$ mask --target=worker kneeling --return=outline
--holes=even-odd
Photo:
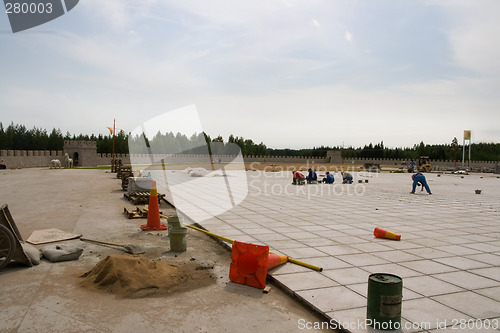
[[[422,173],[418,172],[418,173],[412,175],[412,179],[413,181],[411,194],[414,194],[417,185],[425,187],[426,190],[428,194],[432,194],[430,189],[428,185],[425,177]]]
[[[309,168],[308,171],[308,176],[306,178],[308,184],[315,183],[317,183],[317,175],[314,169]]]
[[[293,177],[292,185],[304,185],[305,183],[305,176],[301,173],[297,171],[292,171]]]
[[[331,173],[327,171],[326,173],[326,177],[324,178],[323,179],[323,183],[327,183],[330,184],[334,183],[335,179],[334,180],[334,175]]]
[[[343,178],[343,183],[351,184],[353,182],[353,178],[352,174],[351,174],[348,172],[343,172],[342,170],[341,174]]]

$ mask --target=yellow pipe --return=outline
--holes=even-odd
[[[218,238],[223,240],[232,244],[235,240],[230,239],[210,232],[206,230],[196,227],[191,225],[185,224],[185,226],[190,228],[204,233],[210,236]],[[288,261],[295,264],[314,270],[321,272],[324,268],[309,264],[308,264],[304,262],[288,257]],[[168,219],[168,217],[161,214],[160,213],[160,217]],[[272,254],[274,253],[269,253]]]

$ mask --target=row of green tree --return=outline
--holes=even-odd
[[[344,158],[375,158],[404,159],[408,160],[417,159],[421,156],[429,156],[430,159],[453,160],[461,159],[463,146],[459,144],[457,138],[453,138],[450,144],[431,145],[421,142],[412,147],[398,148],[387,148],[382,141],[374,145],[371,143],[362,147],[356,147],[323,146],[306,149],[277,149],[267,148],[263,142],[257,143],[252,140],[241,137],[230,135],[227,141],[220,135],[214,138],[202,132],[189,137],[179,133],[163,133],[159,132],[152,138],[147,138],[136,136],[129,140],[129,135],[123,131],[117,132],[114,138],[110,135],[77,135],[67,132],[64,136],[60,129],[53,129],[50,133],[40,128],[27,129],[24,125],[11,124],[5,128],[0,121],[0,149],[25,150],[63,150],[64,140],[92,140],[97,142],[97,153],[112,153],[114,140],[115,153],[129,153],[129,143],[133,153],[147,153],[151,152],[174,153],[187,153],[196,154],[209,152],[215,154],[232,154],[236,152],[235,148],[239,147],[243,155],[272,156],[308,156],[325,157],[328,150],[340,150]],[[471,147],[471,160],[500,161],[500,143],[473,143]],[[211,143],[207,147],[206,143]]]
[[[390,148],[384,147],[383,141],[374,145],[371,143],[361,148],[356,148],[350,147],[341,151],[344,158],[352,157],[357,158],[378,158],[415,160],[422,156],[427,156],[431,159],[436,160],[461,160],[464,146],[458,144],[458,138],[454,137],[450,144],[429,145],[422,142],[411,147],[401,148]],[[500,143],[473,143],[470,148],[471,152],[471,160],[482,161],[500,161]],[[465,152],[468,157],[469,152],[469,148],[466,144]]]
[[[98,136],[81,134],[77,135],[67,132],[64,136],[60,129],[53,129],[49,134],[46,129],[37,128],[27,129],[26,126],[12,123],[5,128],[0,121],[0,149],[5,150],[63,150],[64,140],[88,140],[96,141],[97,149],[97,153],[112,153],[113,139],[111,135],[105,135],[99,134]],[[115,153],[128,153],[128,135],[123,132],[119,132],[115,137]]]

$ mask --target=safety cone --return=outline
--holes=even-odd
[[[147,224],[141,226],[142,231],[161,230],[166,230],[168,226],[166,226],[160,222],[160,214],[159,210],[157,190],[155,181],[152,181],[148,210],[147,220]]]
[[[269,253],[268,258],[268,266],[267,268],[268,270],[288,262],[288,256],[276,254]]]
[[[233,242],[231,255],[232,261],[230,265],[229,280],[235,283],[242,284],[258,288],[264,289],[266,285],[266,279],[268,266],[269,252],[269,247],[267,246],[259,245],[237,241]]]
[[[246,243],[238,241],[234,241],[232,248],[232,261],[230,267],[229,277],[232,282],[246,285],[262,289],[264,289],[266,285],[266,278],[268,270],[288,262],[288,257],[284,255],[274,254],[270,254],[268,246]]]
[[[396,240],[400,241],[401,237],[401,235],[399,235],[390,231],[388,231],[382,228],[378,227],[377,226],[374,230],[374,236],[378,238],[384,238],[389,239]]]

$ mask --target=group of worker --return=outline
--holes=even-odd
[[[296,185],[305,184],[306,180],[309,184],[313,183],[317,183],[318,179],[317,174],[313,169],[309,168],[307,177],[298,171],[292,171],[293,176],[293,180],[292,184]],[[410,193],[415,194],[416,186],[422,186],[422,192],[425,187],[428,194],[432,194],[425,177],[422,173],[418,172],[418,173],[412,175],[412,189]],[[327,171],[322,181],[324,183],[333,184],[335,181],[334,175],[328,171]],[[352,183],[353,179],[352,175],[348,172],[341,172],[343,183]]]
[[[304,176],[301,172],[297,171],[292,171],[293,176],[293,180],[292,184],[296,185],[305,183],[307,181],[309,184],[318,182],[317,172],[313,169],[309,168],[308,171],[308,175]],[[334,174],[327,171],[324,178],[322,179],[322,183],[326,183],[331,184],[335,182]],[[352,175],[348,172],[343,172],[342,170],[341,174],[343,179],[343,183],[352,183],[353,179]]]

